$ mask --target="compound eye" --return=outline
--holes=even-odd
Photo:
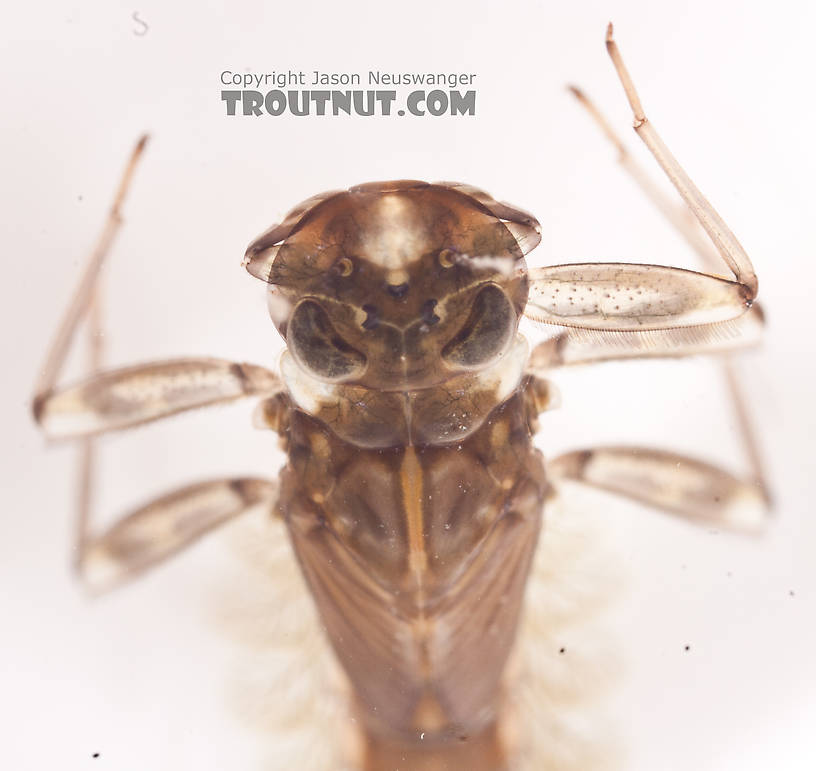
[[[475,369],[483,367],[495,360],[503,353],[514,334],[517,320],[513,307],[504,292],[496,286],[491,284],[482,289],[475,299],[468,319],[453,339],[443,348],[442,356],[445,361],[454,366],[465,369]]]
[[[366,360],[364,356],[342,339],[332,324],[327,313],[316,301],[304,300],[295,309],[288,323],[286,334],[288,347],[299,364],[316,377],[324,381],[339,382],[361,374],[365,368]]]

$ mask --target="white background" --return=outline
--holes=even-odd
[[[99,227],[128,149],[143,130],[153,136],[126,207],[126,222],[107,278],[108,362],[115,365],[177,355],[212,355],[274,366],[280,345],[266,313],[262,286],[238,267],[245,245],[298,201],[323,190],[389,177],[471,182],[538,215],[544,236],[530,263],[618,259],[694,266],[693,257],[615,164],[615,154],[563,87],[574,81],[592,95],[647,165],[651,162],[629,129],[631,116],[602,45],[610,18],[651,119],[681,162],[738,235],[754,261],[769,322],[766,346],[742,366],[775,495],[774,521],[759,542],[694,529],[634,505],[609,507],[614,553],[630,580],[612,623],[626,663],[612,706],[631,769],[811,769],[816,767],[816,663],[813,485],[813,235],[815,14],[799,2],[450,3],[161,3],[31,2],[5,10],[2,37],[2,301],[4,514],[0,518],[0,712],[2,764],[13,769],[256,768],[255,747],[221,697],[232,651],[207,620],[209,597],[228,560],[215,542],[206,542],[139,584],[96,603],[86,601],[68,576],[74,456],[68,448],[46,448],[29,419],[28,401],[42,355]],[[541,445],[546,453],[606,442],[653,444],[698,455],[738,471],[746,463],[710,362],[609,365],[558,377],[565,406],[542,421]],[[218,73],[294,69],[476,72],[478,116],[431,118],[227,118]],[[221,474],[273,473],[280,461],[273,437],[249,429],[249,404],[186,417],[106,442],[100,510],[112,514],[186,480]],[[150,25],[143,37],[132,13]]]

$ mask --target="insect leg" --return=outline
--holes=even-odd
[[[667,219],[698,255],[702,256],[706,270],[717,271],[720,266],[720,258],[710,241],[705,238],[699,224],[688,206],[681,202],[669,199],[629,151],[626,145],[608,120],[586,94],[578,87],[570,84],[569,89],[607,138],[616,147],[619,164],[640,188],[647,198]]]
[[[41,398],[52,390],[62,369],[78,325],[87,314],[93,303],[93,297],[97,289],[99,275],[122,222],[121,209],[137,165],[146,145],[148,137],[144,135],[139,139],[130,156],[121,179],[102,231],[90,256],[79,283],[64,314],[48,352],[35,388],[35,397],[34,408],[36,413],[37,398]]]
[[[735,373],[734,364],[728,356],[723,363],[723,371],[750,468],[750,482],[743,482],[725,472],[692,459],[640,448],[618,449],[611,455],[608,449],[571,453],[556,462],[556,472],[561,468],[568,478],[596,485],[594,473],[600,467],[605,482],[599,486],[651,502],[676,512],[689,512],[688,503],[700,501],[700,491],[709,490],[708,501],[717,501],[721,517],[732,517],[732,501],[761,500],[766,510],[771,501],[749,413]],[[755,304],[746,314],[734,320],[711,325],[660,330],[615,332],[568,328],[533,348],[527,368],[533,383],[543,376],[550,377],[554,368],[613,360],[659,357],[680,357],[704,353],[721,353],[758,343],[764,326],[760,306]],[[683,475],[675,474],[674,481],[689,488],[675,490],[679,497],[674,503],[664,494],[649,490],[649,474],[654,472],[656,480],[667,479],[666,473],[679,463],[686,470]],[[610,468],[616,468],[620,476],[620,486],[615,487],[605,475]],[[703,506],[704,518],[712,515],[711,506]],[[642,485],[639,494],[633,480]],[[618,469],[624,459],[625,470]]]
[[[277,484],[260,478],[243,477],[238,478],[209,480],[180,488],[162,496],[124,516],[102,534],[94,537],[86,537],[82,545],[82,557],[78,568],[86,585],[94,591],[104,591],[138,575],[188,546],[207,533],[258,504],[273,505],[276,498]]]
[[[252,395],[268,395],[281,389],[275,374],[257,366],[233,363],[215,359],[181,359],[98,373],[101,363],[101,321],[99,276],[122,221],[121,209],[138,161],[148,138],[143,136],[132,151],[101,234],[60,324],[37,381],[32,406],[35,419],[52,439],[86,436],[150,421],[188,409]],[[81,383],[59,390],[56,385],[79,325],[85,316],[89,317],[89,371],[97,374]]]
[[[753,302],[758,284],[750,260],[728,228],[683,171],[645,117],[640,101],[612,36],[611,24],[607,34],[607,47],[634,112],[635,128],[716,248],[717,255],[701,237],[693,221],[667,199],[636,164],[615,132],[587,97],[577,89],[571,89],[619,151],[621,164],[701,257],[707,268],[715,272],[722,258],[737,277],[737,285],[718,284],[717,276],[654,266],[636,266],[624,264],[596,264],[556,266],[533,272],[531,318],[564,325],[565,330],[534,348],[528,370],[532,374],[549,373],[554,367],[616,359],[684,356],[702,353],[727,353],[760,341],[764,320],[761,308]],[[751,485],[697,461],[653,450],[612,448],[571,453],[555,461],[552,473],[635,497],[692,517],[730,517],[732,499],[760,499],[767,509],[769,496],[754,434],[738,382],[734,361],[725,357],[723,370],[751,468]],[[675,485],[671,496],[654,487],[671,478]],[[718,503],[713,510],[700,502],[700,498]],[[650,490],[649,474],[653,473],[656,479]],[[684,468],[682,476],[670,470]]]
[[[714,354],[734,351],[754,346],[761,341],[764,328],[764,318],[760,304],[755,304],[747,313],[735,319],[707,325],[651,330],[597,330],[567,327],[534,347],[527,368],[529,373],[544,375],[556,367],[623,359],[656,358],[676,358],[702,354]]]
[[[96,435],[156,420],[188,409],[220,403],[246,396],[269,395],[281,390],[277,376],[261,367],[208,358],[169,360],[100,373],[102,346],[101,291],[97,280],[121,221],[121,207],[137,162],[145,145],[145,136],[137,144],[129,160],[104,227],[57,332],[37,382],[32,407],[35,419],[49,438],[78,439],[80,443],[75,561],[74,568],[96,588],[113,585],[170,556],[218,525],[239,514],[258,502],[274,500],[274,483],[252,478],[214,480],[182,488],[132,512],[99,536],[92,533],[90,524]],[[94,374],[78,384],[60,388],[56,385],[80,322],[87,317],[89,341],[88,371]]]
[[[665,145],[651,123],[646,117],[634,84],[625,66],[616,43],[613,38],[613,29],[610,23],[607,30],[606,46],[633,111],[634,119],[634,128],[708,235],[722,258],[746,290],[748,301],[753,300],[757,293],[757,279],[750,259],[726,224],[697,188]]]
[[[640,447],[599,447],[566,453],[547,463],[548,477],[556,489],[565,481],[577,482],[636,500],[696,523],[752,534],[761,532],[766,519],[767,508],[763,490],[755,484],[744,481],[726,471],[702,461],[675,453]]]
[[[78,383],[37,395],[34,404],[34,418],[50,439],[68,439],[92,436],[155,421],[187,410],[229,402],[241,398],[257,396],[270,396],[280,391],[282,386],[277,376],[263,367],[213,358],[182,358],[149,363],[100,372]]]
[[[737,281],[730,281],[716,275],[654,265],[637,265],[622,263],[593,263],[551,266],[530,271],[530,297],[524,314],[540,322],[602,330],[628,330],[663,329],[720,322],[737,318],[751,307],[757,293],[757,279],[749,258],[731,231],[689,178],[664,144],[644,112],[634,85],[613,39],[611,24],[607,32],[607,47],[634,114],[635,129],[710,238],[719,256],[731,269]],[[624,164],[644,184],[645,178],[630,162],[623,146],[585,97],[584,102],[622,153]],[[682,224],[681,231],[688,235],[689,228]],[[677,216],[673,214],[669,218],[677,223]]]
[[[758,343],[761,338],[764,314],[755,302],[745,315],[732,321],[712,326],[638,334],[636,339],[626,335],[596,335],[592,344],[592,336],[569,330],[534,353],[543,365],[546,359],[559,359],[564,363],[638,356],[682,356],[697,353],[726,353]],[[620,164],[649,199],[693,249],[707,270],[716,271],[720,263],[718,255],[702,236],[698,221],[692,215],[694,208],[681,189],[677,188],[689,206],[676,205],[639,165],[603,114],[580,89],[570,86],[572,92],[618,151]],[[741,388],[737,360],[732,356],[723,356],[721,370],[728,389],[754,477],[761,486],[767,501],[769,495],[755,434]],[[607,45],[635,112],[635,128],[654,152],[637,125],[640,116],[644,120],[638,97],[608,29]],[[750,264],[736,240],[737,252]],[[670,179],[677,184],[667,169]]]

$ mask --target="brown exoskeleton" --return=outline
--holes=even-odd
[[[504,678],[548,493],[566,478],[635,498],[691,519],[738,527],[758,525],[767,500],[749,434],[754,477],[747,482],[692,458],[643,448],[605,447],[569,453],[546,464],[531,442],[539,413],[553,405],[552,390],[543,376],[561,365],[610,359],[717,352],[754,341],[762,325],[753,266],[735,238],[672,157],[646,118],[610,33],[606,43],[634,112],[636,130],[711,239],[736,280],[671,267],[618,263],[569,264],[527,269],[525,257],[541,239],[536,218],[466,185],[405,181],[367,184],[310,198],[250,245],[245,256],[246,270],[269,285],[270,314],[287,344],[279,377],[262,367],[213,359],[173,360],[99,373],[72,387],[55,387],[76,326],[87,313],[95,326],[94,285],[120,220],[120,206],[144,139],[133,154],[102,237],[44,367],[34,402],[34,415],[49,437],[80,439],[83,455],[77,568],[92,585],[103,588],[132,577],[260,502],[282,517],[330,642],[348,677],[362,739],[359,769],[510,768],[511,760],[501,721]],[[279,483],[255,478],[220,479],[185,487],[136,510],[98,536],[87,526],[94,437],[187,410],[248,396],[262,397],[256,422],[281,434],[289,457]],[[562,329],[530,353],[517,328],[522,315]],[[695,242],[693,226],[674,217],[681,230]],[[625,152],[623,162],[643,181]]]

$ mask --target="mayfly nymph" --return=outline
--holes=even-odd
[[[452,768],[491,771],[513,767],[502,710],[507,660],[515,642],[529,569],[542,526],[544,502],[563,480],[576,481],[640,501],[690,520],[743,529],[761,525],[768,496],[733,378],[729,380],[753,467],[747,480],[692,458],[652,448],[610,446],[572,451],[547,462],[531,442],[541,413],[557,404],[548,377],[559,367],[615,359],[718,353],[756,342],[763,323],[752,264],[733,234],[682,170],[647,119],[609,30],[607,46],[633,110],[636,130],[707,234],[734,278],[658,265],[592,262],[528,268],[525,257],[541,240],[536,217],[465,184],[404,181],[370,183],[309,198],[249,245],[243,262],[249,273],[267,284],[269,312],[287,347],[279,376],[264,367],[210,358],[176,359],[105,371],[92,344],[90,377],[75,385],[56,385],[75,331],[86,316],[93,342],[101,324],[95,301],[99,272],[121,220],[120,208],[144,140],[131,157],[109,218],[40,374],[33,415],[49,437],[80,440],[81,464],[76,568],[91,587],[106,588],[138,575],[258,503],[283,519],[323,627],[350,684],[350,698],[362,749],[354,764],[365,771]],[[222,478],[188,485],[136,509],[99,534],[92,529],[89,517],[96,435],[243,397],[258,397],[256,425],[277,431],[289,458],[277,481],[252,477]],[[522,316],[550,326],[556,333],[530,351],[518,329]],[[712,254],[691,223],[678,216],[672,221],[710,264]],[[576,94],[620,148],[625,165],[640,182],[643,177],[593,106],[577,89]]]

